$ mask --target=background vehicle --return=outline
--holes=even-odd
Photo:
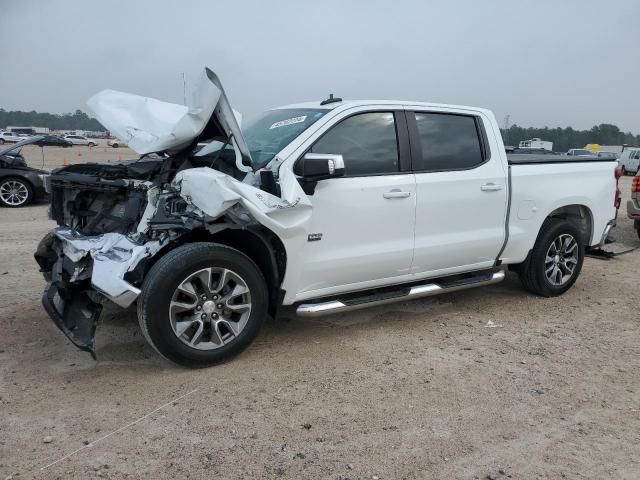
[[[107,145],[112,147],[113,148],[126,147],[127,143],[119,139],[115,138],[113,139],[108,139],[107,141]]]
[[[585,156],[585,157],[589,156],[593,156],[597,155],[588,150],[584,149],[570,149],[567,153],[567,155],[572,156]]]
[[[164,158],[105,165],[75,165],[57,170],[50,179],[52,197],[51,216],[60,225],[43,239],[35,256],[49,284],[42,301],[53,321],[79,347],[93,353],[95,326],[104,300],[126,307],[137,301],[140,328],[151,345],[167,359],[193,367],[221,362],[245,348],[256,335],[268,312],[273,313],[282,305],[295,305],[298,315],[315,316],[501,282],[507,266],[518,273],[526,290],[541,296],[559,296],[571,287],[580,274],[586,247],[601,245],[616,221],[616,162],[594,156],[506,155],[496,120],[490,111],[478,108],[411,102],[325,100],[284,107],[265,112],[240,129],[217,76],[207,69],[197,98],[218,98],[217,104],[195,105],[193,112],[210,112],[192,124],[192,130],[171,131],[170,125],[184,125],[182,114],[164,117],[162,126],[149,121],[148,112],[127,108],[127,102],[143,106],[145,100],[107,90],[88,101],[98,120],[111,131],[136,130],[128,145],[140,154],[164,150]],[[193,155],[199,141],[210,143]],[[162,110],[162,102],[154,101],[155,112]],[[181,111],[168,104],[165,111]]]
[[[557,155],[555,152],[541,148],[507,148],[506,151],[509,154],[525,154],[546,155]]]
[[[634,174],[638,172],[640,167],[640,148],[625,148],[619,157],[619,163],[622,169],[624,175],[630,174]]]
[[[627,214],[630,219],[634,220],[634,228],[636,231],[639,238],[640,238],[640,170],[635,176],[632,181],[631,194],[631,199],[628,200],[627,205]]]
[[[17,133],[6,131],[2,132],[0,132],[0,144],[11,143],[15,143],[19,142],[23,140],[24,139],[17,134]]]
[[[519,148],[523,150],[526,149],[540,149],[545,150],[549,152],[553,152],[553,142],[548,141],[544,141],[539,138],[534,138],[530,140],[519,141]]]
[[[48,172],[41,170],[28,167],[19,151],[23,146],[35,143],[43,137],[31,137],[3,150],[0,150],[0,206],[13,208],[26,206],[36,200],[45,198],[46,194],[44,187],[44,179],[48,174]]]
[[[95,139],[79,135],[65,135],[63,138],[74,145],[81,145],[96,146],[100,143]]]
[[[36,143],[41,146],[55,146],[67,148],[73,146],[72,142],[63,138],[59,136],[49,135],[44,135],[41,140]]]

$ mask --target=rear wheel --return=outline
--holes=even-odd
[[[7,177],[9,178],[0,179],[0,204],[6,207],[15,208],[24,206],[32,202],[33,196],[33,189],[28,181],[15,177]]]
[[[239,251],[222,245],[210,243],[195,243],[179,247],[170,252],[155,264],[146,277],[138,303],[138,317],[141,328],[149,343],[164,357],[176,363],[191,367],[203,367],[223,362],[245,349],[255,338],[267,315],[268,299],[266,283],[261,272],[254,262]]]
[[[580,273],[584,258],[584,240],[582,232],[575,224],[562,219],[548,219],[543,225],[533,248],[525,261],[518,270],[519,277],[525,289],[540,296],[548,297],[561,295],[569,289],[576,281]]]
[[[118,148],[119,146],[117,143],[113,143],[112,146],[112,148]]]
[[[0,145],[4,144],[5,142],[5,140],[1,138],[0,139]]]

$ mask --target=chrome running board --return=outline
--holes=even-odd
[[[360,296],[350,295],[350,299],[338,299],[317,303],[308,303],[300,304],[296,310],[297,315],[307,317],[313,317],[371,307],[401,301],[437,295],[500,282],[505,278],[504,270],[493,272],[483,272],[473,276],[457,280],[449,280],[445,278],[435,282],[403,288],[396,290],[389,290],[383,293],[369,295],[365,292],[360,292]]]

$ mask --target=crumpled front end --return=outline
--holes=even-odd
[[[92,107],[102,122],[129,142],[129,146],[139,153],[158,152],[152,156],[143,156],[136,160],[116,163],[72,165],[53,171],[47,182],[51,197],[50,216],[59,226],[44,237],[38,247],[35,257],[48,284],[42,299],[44,307],[58,328],[77,346],[95,356],[94,335],[103,304],[108,300],[124,308],[132,305],[140,294],[146,272],[159,256],[192,238],[207,240],[223,230],[264,227],[282,239],[292,236],[297,229],[303,229],[311,214],[311,204],[292,172],[252,171],[252,161],[237,120],[217,76],[207,68],[200,88],[198,102],[189,108],[113,91],[102,92],[91,100]],[[229,156],[224,148],[212,154],[195,154],[198,142],[206,140],[233,147]],[[264,177],[270,178],[267,186],[261,184]]]

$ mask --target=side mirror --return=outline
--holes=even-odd
[[[345,171],[343,156],[341,155],[313,153],[308,153],[296,162],[293,169],[294,173],[309,181],[316,181],[330,178],[343,176]]]

